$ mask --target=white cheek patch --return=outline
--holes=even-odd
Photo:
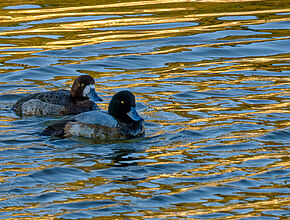
[[[83,93],[83,97],[87,97],[89,93],[90,93],[92,89],[95,89],[95,85],[93,84],[89,84],[91,85],[88,85],[84,88]]]

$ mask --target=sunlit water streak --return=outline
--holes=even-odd
[[[290,5],[285,1],[214,0],[210,1],[114,1],[101,1],[97,4],[93,1],[86,0],[78,2],[12,0],[8,2],[0,2],[0,200],[0,218],[41,218],[56,217],[72,219],[100,217],[106,219],[118,218],[131,219],[215,218],[241,219],[245,218],[282,219],[289,217],[289,144],[290,140],[289,119],[289,53]],[[82,73],[93,75],[97,83],[97,91],[106,101],[99,106],[106,110],[111,96],[120,89],[129,89],[136,95],[138,112],[146,119],[146,138],[120,142],[96,143],[84,138],[61,139],[44,137],[37,133],[59,117],[18,117],[10,108],[16,100],[28,93],[61,89],[69,89],[74,79]]]

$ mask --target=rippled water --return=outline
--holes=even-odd
[[[290,217],[289,204],[289,154],[290,132],[289,128],[290,34],[290,3],[284,0],[222,0],[201,1],[171,0],[134,1],[124,0],[99,1],[11,0],[0,2],[0,192],[0,217],[4,219],[13,218],[43,218],[56,217],[68,219],[82,218],[155,219],[285,219]],[[146,138],[121,142],[96,143],[84,138],[59,139],[40,136],[38,132],[58,118],[50,117],[19,117],[10,109],[16,100],[29,93],[59,89],[69,89],[74,79],[81,74],[89,74],[95,78],[99,95],[106,100],[98,106],[106,110],[111,96],[118,91],[125,88],[130,89],[137,97],[139,114],[146,119]]]

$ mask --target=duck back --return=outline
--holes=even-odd
[[[115,128],[113,127],[117,127],[118,123],[116,119],[112,116],[107,113],[107,112],[100,110],[96,111],[91,111],[85,112],[75,116],[74,118],[75,120],[83,123],[92,124],[97,124],[103,126]]]
[[[132,124],[127,124],[119,122],[112,116],[106,112],[102,111],[89,111],[75,116],[73,121],[67,123],[64,128],[64,136],[76,136],[87,137],[91,138],[95,140],[119,140],[137,137],[142,137],[144,134],[144,127],[143,122]]]
[[[70,95],[70,91],[64,90],[59,90],[53,91],[32,94],[22,98],[17,101],[13,107],[16,113],[20,115],[73,115],[92,110],[97,108],[95,103],[89,100],[77,101],[72,99]]]

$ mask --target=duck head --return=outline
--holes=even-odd
[[[143,118],[139,116],[135,108],[136,106],[135,100],[135,96],[131,92],[127,90],[123,90],[115,94],[112,98],[109,104],[109,111],[108,109],[109,114],[116,118],[119,121],[125,123],[136,123],[140,122],[144,120]]]
[[[103,101],[97,94],[95,91],[95,81],[91,76],[87,75],[81,75],[75,80],[71,88],[71,93],[70,91],[71,97],[75,100],[85,100],[89,99],[92,101]]]

